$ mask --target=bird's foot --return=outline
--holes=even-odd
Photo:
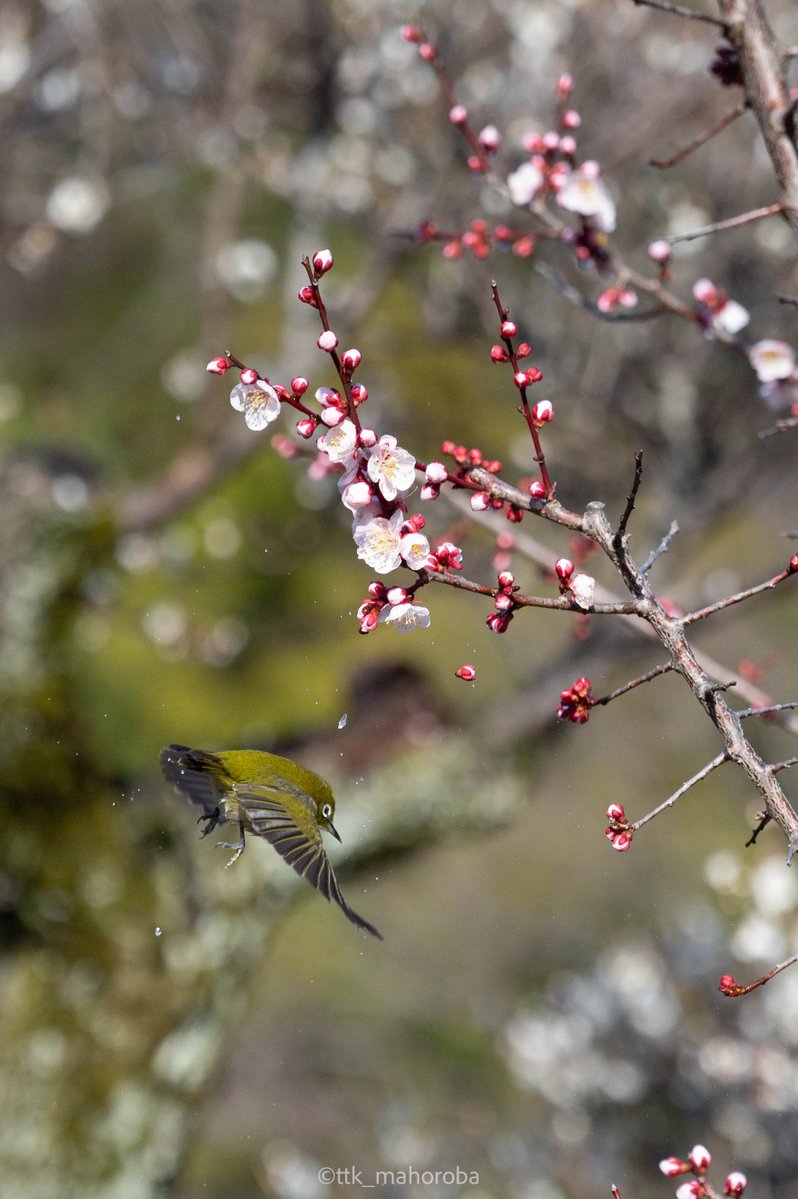
[[[240,858],[244,851],[245,847],[245,841],[243,835],[237,843],[217,842],[217,847],[232,849],[236,850],[235,854],[225,865],[225,869],[230,867]]]
[[[201,837],[206,837],[216,827],[219,822],[221,813],[218,806],[214,811],[200,815],[197,820],[198,824],[203,821],[207,822],[201,833]]]

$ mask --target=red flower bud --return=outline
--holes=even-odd
[[[455,676],[465,681],[474,681],[476,677],[476,668],[470,664],[465,664],[458,669],[455,673]]]
[[[224,357],[215,357],[206,365],[206,371],[218,375],[224,375],[230,368],[232,364]]]

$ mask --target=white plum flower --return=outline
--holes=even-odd
[[[404,633],[413,631],[417,628],[425,628],[429,627],[431,620],[428,608],[408,602],[384,608],[380,617],[381,623],[392,624],[397,632]]]
[[[713,328],[732,336],[736,334],[749,323],[750,315],[748,311],[735,300],[728,299],[719,310],[713,313],[711,318]]]
[[[595,587],[595,579],[585,573],[580,572],[572,576],[569,581],[569,591],[574,602],[581,608],[585,610],[589,609],[593,603]]]
[[[526,161],[507,177],[507,183],[511,201],[517,206],[526,206],[530,204],[544,183],[544,177],[542,172],[532,161]]]
[[[358,448],[358,440],[356,427],[350,419],[346,418],[318,439],[317,448],[325,453],[331,462],[342,464],[349,463],[356,453]]]
[[[428,539],[420,533],[410,533],[402,536],[399,547],[400,553],[407,566],[414,570],[421,570],[430,553],[430,547]]]
[[[760,382],[770,382],[787,379],[792,375],[796,365],[795,352],[791,344],[775,339],[763,339],[751,346],[748,351],[749,361]]]
[[[400,545],[402,538],[400,531],[404,516],[399,510],[389,519],[382,517],[373,517],[355,524],[353,535],[357,550],[357,556],[378,573],[389,573],[398,567],[402,560]]]
[[[243,412],[247,426],[254,431],[262,430],[279,416],[281,405],[275,390],[264,379],[256,379],[253,383],[247,384],[240,382],[231,391],[230,402],[234,409]]]
[[[415,460],[412,454],[398,446],[396,438],[390,435],[383,435],[373,449],[368,461],[368,474],[386,500],[394,500],[400,492],[405,492],[411,488],[415,479]]]
[[[570,172],[557,195],[557,202],[563,208],[583,216],[592,218],[594,225],[603,232],[612,232],[616,226],[616,206],[601,178],[600,169],[596,162],[588,161]]]

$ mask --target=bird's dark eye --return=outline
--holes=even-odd
[[[325,803],[322,807],[322,815],[325,819],[329,820],[332,815],[332,808],[329,803]]]

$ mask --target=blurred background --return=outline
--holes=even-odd
[[[615,622],[523,612],[503,638],[486,631],[487,603],[430,587],[431,629],[358,637],[354,615],[372,575],[356,558],[334,481],[274,451],[290,420],[254,435],[228,405],[229,383],[205,375],[206,361],[228,348],[278,382],[303,373],[313,388],[333,384],[312,311],[297,303],[301,255],[329,245],[337,261],[323,291],[341,343],[361,348],[370,424],[429,461],[445,437],[480,447],[515,481],[533,468],[509,377],[487,357],[496,335],[489,280],[497,278],[558,414],[544,441],[562,502],[577,511],[596,497],[618,518],[642,447],[646,477],[632,525],[632,549],[642,559],[677,519],[681,531],[654,575],[662,593],[689,610],[781,570],[797,527],[794,435],[759,438],[773,422],[745,360],[673,318],[611,323],[583,313],[535,269],[540,260],[593,301],[603,284],[551,244],[533,258],[447,259],[405,237],[427,218],[456,233],[476,218],[524,220],[464,170],[464,151],[432,73],[398,34],[401,21],[419,20],[440,46],[475,124],[501,128],[500,172],[517,167],[523,133],[551,128],[558,75],[573,73],[581,156],[597,158],[619,207],[618,247],[642,271],[647,242],[773,201],[773,175],[747,118],[674,169],[652,169],[739,100],[709,75],[716,31],[619,0],[540,0],[433,2],[259,0],[7,0],[0,12],[2,522],[0,526],[0,1010],[3,1024],[0,1177],[15,1199],[308,1198],[356,1194],[381,1171],[397,1172],[384,1194],[559,1199],[620,1191],[626,1199],[672,1194],[656,1162],[702,1141],[714,1152],[718,1188],[730,1168],[745,1170],[756,1199],[794,1196],[798,1154],[798,973],[788,972],[743,1002],[717,994],[722,972],[747,980],[795,950],[798,888],[775,830],[744,851],[758,808],[747,782],[727,766],[638,836],[629,855],[612,854],[602,834],[609,801],[639,817],[718,753],[718,740],[672,676],[634,692],[578,728],[555,721],[560,690],[585,673],[601,695],[660,661],[654,648]],[[292,875],[268,846],[255,843],[232,871],[157,772],[158,749],[173,740],[210,749],[250,746],[292,753],[334,783],[343,848],[334,858],[347,899],[386,936],[371,942]],[[688,303],[695,279],[710,276],[751,312],[750,337],[794,337],[795,246],[787,227],[772,221],[678,246],[673,287]],[[789,585],[695,629],[698,648],[778,699],[795,699],[795,600]],[[523,589],[554,593],[526,552],[527,536],[556,556],[578,552],[555,528],[474,525],[444,500],[425,509],[430,535],[462,542],[470,577],[492,581],[499,533]],[[771,760],[795,752],[786,733],[768,725],[751,734]],[[798,38],[792,5],[767,4],[784,46]],[[479,670],[473,686],[453,677],[466,660]]]

